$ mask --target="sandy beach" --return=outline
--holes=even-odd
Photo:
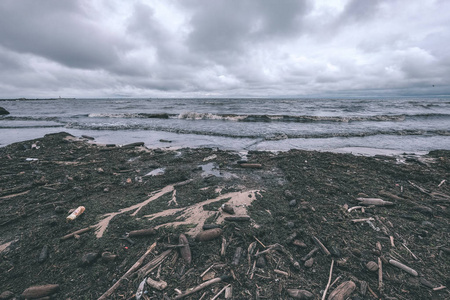
[[[27,288],[46,285],[30,293],[53,299],[98,299],[117,284],[104,299],[133,299],[145,277],[168,286],[161,290],[146,284],[141,299],[212,299],[225,299],[232,289],[230,299],[292,299],[298,293],[297,299],[321,299],[325,289],[328,296],[358,299],[449,299],[450,247],[449,241],[450,169],[450,151],[436,150],[422,156],[395,155],[356,156],[351,154],[293,150],[282,152],[251,151],[246,155],[209,148],[167,150],[146,148],[140,143],[124,145],[97,145],[95,140],[58,133],[0,148],[0,299],[19,297]],[[68,223],[66,217],[79,206],[85,207],[84,213]],[[189,289],[214,279],[210,285],[189,295]],[[136,269],[123,277],[148,251],[147,255]],[[202,237],[206,229],[212,230],[207,238]],[[399,268],[397,262],[409,268]]]

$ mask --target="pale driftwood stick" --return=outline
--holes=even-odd
[[[382,261],[380,257],[378,257],[378,277],[379,291],[382,292],[383,290],[383,283],[382,266]]]
[[[201,277],[203,277],[210,269],[211,271],[211,268],[216,264],[213,264],[205,270],[200,276]]]
[[[360,201],[360,204],[365,205],[385,206],[391,206],[395,204],[392,202],[383,200],[379,198],[357,198],[358,201]]]
[[[418,259],[414,254],[405,244],[406,243],[402,243],[403,247],[412,255],[415,260],[419,260]]]
[[[211,300],[215,300],[216,299],[225,291],[227,287],[232,286],[229,284],[227,285],[220,290],[212,299],[211,297]]]
[[[411,268],[397,261],[390,259],[389,262],[390,264],[399,268],[411,275],[414,276],[418,276],[418,272]]]
[[[339,276],[331,283],[330,288],[343,276],[341,275]]]
[[[176,296],[174,299],[180,299],[197,292],[215,283],[217,283],[223,281],[224,281],[230,278],[230,276],[220,276],[222,277],[218,277],[205,282],[189,290],[188,290],[181,294]]]
[[[423,193],[428,195],[431,196],[430,192],[429,192],[425,189],[412,182],[408,180],[408,184],[409,183],[414,187],[418,189]]]
[[[334,259],[333,259],[331,264],[329,276],[328,282],[326,287],[322,296],[322,300],[324,300],[326,296],[328,289],[329,289],[332,277],[333,268],[334,264]]]
[[[278,269],[274,269],[274,272],[278,274],[283,275],[287,277],[289,277],[289,273],[286,272]]]
[[[228,244],[226,238],[222,236],[222,242],[220,255],[223,256],[221,257],[225,256],[226,252],[226,249]]]
[[[254,261],[251,272],[250,279],[253,279],[255,269],[256,265],[256,260],[254,260]]]
[[[233,295],[232,297],[232,292],[233,290],[231,284],[225,289],[225,299],[232,299]]]
[[[149,262],[139,270],[138,275],[139,278],[143,278],[145,276],[150,272],[159,266],[164,260],[172,251],[171,249],[168,249],[155,258]]]
[[[320,248],[316,247],[314,248],[305,256],[300,259],[303,261],[305,261],[311,258],[319,249]]]
[[[389,236],[390,240],[391,246],[395,248],[394,239],[394,237],[393,236]]]
[[[370,218],[366,218],[356,219],[351,220],[352,223],[356,223],[370,221],[375,221],[375,219],[371,217]]]
[[[204,297],[205,299],[205,297],[207,293],[208,292],[204,292],[200,298],[199,300],[202,300]]]
[[[263,254],[267,252],[273,252],[278,250],[279,251],[286,255],[290,261],[296,269],[300,269],[300,264],[296,261],[295,260],[290,252],[283,246],[277,243],[269,246],[268,245],[268,249],[265,250],[254,255],[257,256]]]
[[[141,257],[121,278],[107,291],[97,300],[105,300],[109,298],[112,294],[120,285],[122,281],[126,279],[126,278],[137,270],[139,269],[145,259],[156,247],[157,243],[153,243]]]
[[[445,178],[444,180],[442,180],[438,186],[439,187],[440,187],[446,182]]]
[[[350,208],[346,211],[350,213],[352,211],[358,209],[362,209],[365,207],[361,206],[355,206]]]
[[[446,289],[446,286],[441,285],[441,286],[434,288],[433,287],[433,291],[438,291],[444,289]]]
[[[92,229],[96,228],[96,226],[91,226],[84,228],[71,233],[64,236],[59,239],[64,240],[74,237],[75,235],[79,235],[89,231]]]
[[[261,244],[262,247],[263,245],[263,248],[267,248],[259,239],[254,236],[253,236],[256,241]]]
[[[382,249],[382,247],[380,242],[378,240],[376,243],[376,247],[380,252]]]
[[[330,256],[331,255],[329,251],[317,237],[313,236],[312,237],[312,238],[314,242],[321,250],[326,256]]]

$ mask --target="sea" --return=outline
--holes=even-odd
[[[195,148],[204,147],[238,151],[264,150],[269,151],[287,151],[291,149],[343,152],[362,154],[426,153],[431,150],[442,149],[450,150],[450,97],[396,97],[392,98],[234,98],[166,98],[72,99],[0,100],[0,106],[11,113],[0,117],[0,147],[16,142],[35,139],[50,133],[66,132],[78,137],[85,136],[93,137],[97,143],[122,145],[137,142],[144,142],[147,148]]]

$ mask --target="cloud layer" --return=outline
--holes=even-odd
[[[371,1],[349,0],[322,1],[274,0],[168,0],[164,1],[138,0],[129,1],[93,0],[62,1],[58,0],[2,0],[0,4],[0,98],[29,97],[207,97],[328,96],[450,95],[450,2],[443,0],[375,0]]]

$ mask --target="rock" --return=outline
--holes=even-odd
[[[295,200],[291,200],[289,203],[290,208],[291,207],[295,207],[297,205],[297,201],[294,199]]]
[[[215,229],[210,229],[199,233],[197,234],[196,239],[198,241],[209,241],[214,239],[222,235],[223,232],[222,229],[218,228],[213,228]]]
[[[366,265],[367,269],[373,272],[377,271],[378,269],[378,265],[377,263],[373,261],[369,261]]]
[[[0,300],[6,300],[10,299],[14,297],[14,293],[13,293],[10,291],[6,291],[0,294]]]
[[[147,228],[149,229],[145,229],[130,231],[128,234],[129,237],[134,237],[147,236],[156,234],[156,230],[153,228]]]
[[[435,228],[435,225],[432,223],[428,221],[423,221],[421,224],[422,227],[426,228],[431,229]]]
[[[220,225],[216,224],[204,224],[202,227],[203,230],[207,230],[211,229],[220,228]]]
[[[311,299],[315,296],[310,292],[305,290],[297,289],[288,289],[287,291],[290,297],[297,299]]]
[[[40,263],[44,262],[48,257],[49,248],[48,245],[44,245],[41,251],[39,256],[38,261]]]
[[[295,227],[295,226],[294,222],[290,222],[292,221],[288,222],[286,223],[288,224],[286,224],[288,228],[292,228],[291,229]]]
[[[84,265],[89,265],[93,263],[97,260],[98,256],[98,253],[96,252],[92,252],[90,253],[86,253],[81,259],[81,264]]]
[[[6,115],[10,114],[7,110],[2,107],[0,107],[0,115]]]
[[[351,295],[356,288],[356,284],[352,281],[346,281],[341,284],[329,295],[328,300],[344,300]]]
[[[358,256],[356,257],[360,257],[362,256],[362,252],[358,249],[352,249],[351,251],[353,255]]]
[[[222,206],[222,210],[227,213],[230,214],[235,214],[235,212],[233,206],[229,204],[223,204]]]
[[[267,263],[265,258],[263,257],[265,256],[259,256],[256,262],[256,267],[260,268],[264,268],[265,267]]]
[[[314,262],[314,258],[312,258],[308,259],[306,262],[305,260],[304,266],[307,268],[311,268],[313,266]]]
[[[59,285],[57,284],[46,284],[48,285],[33,286],[28,288],[22,293],[22,297],[26,299],[35,299],[45,297],[51,295],[55,293],[59,290]]]
[[[289,199],[292,199],[293,197],[293,195],[291,191],[289,190],[285,190],[284,192],[284,196]]]
[[[294,245],[300,248],[306,248],[307,246],[305,243],[299,240],[295,240],[293,241],[293,245]]]

